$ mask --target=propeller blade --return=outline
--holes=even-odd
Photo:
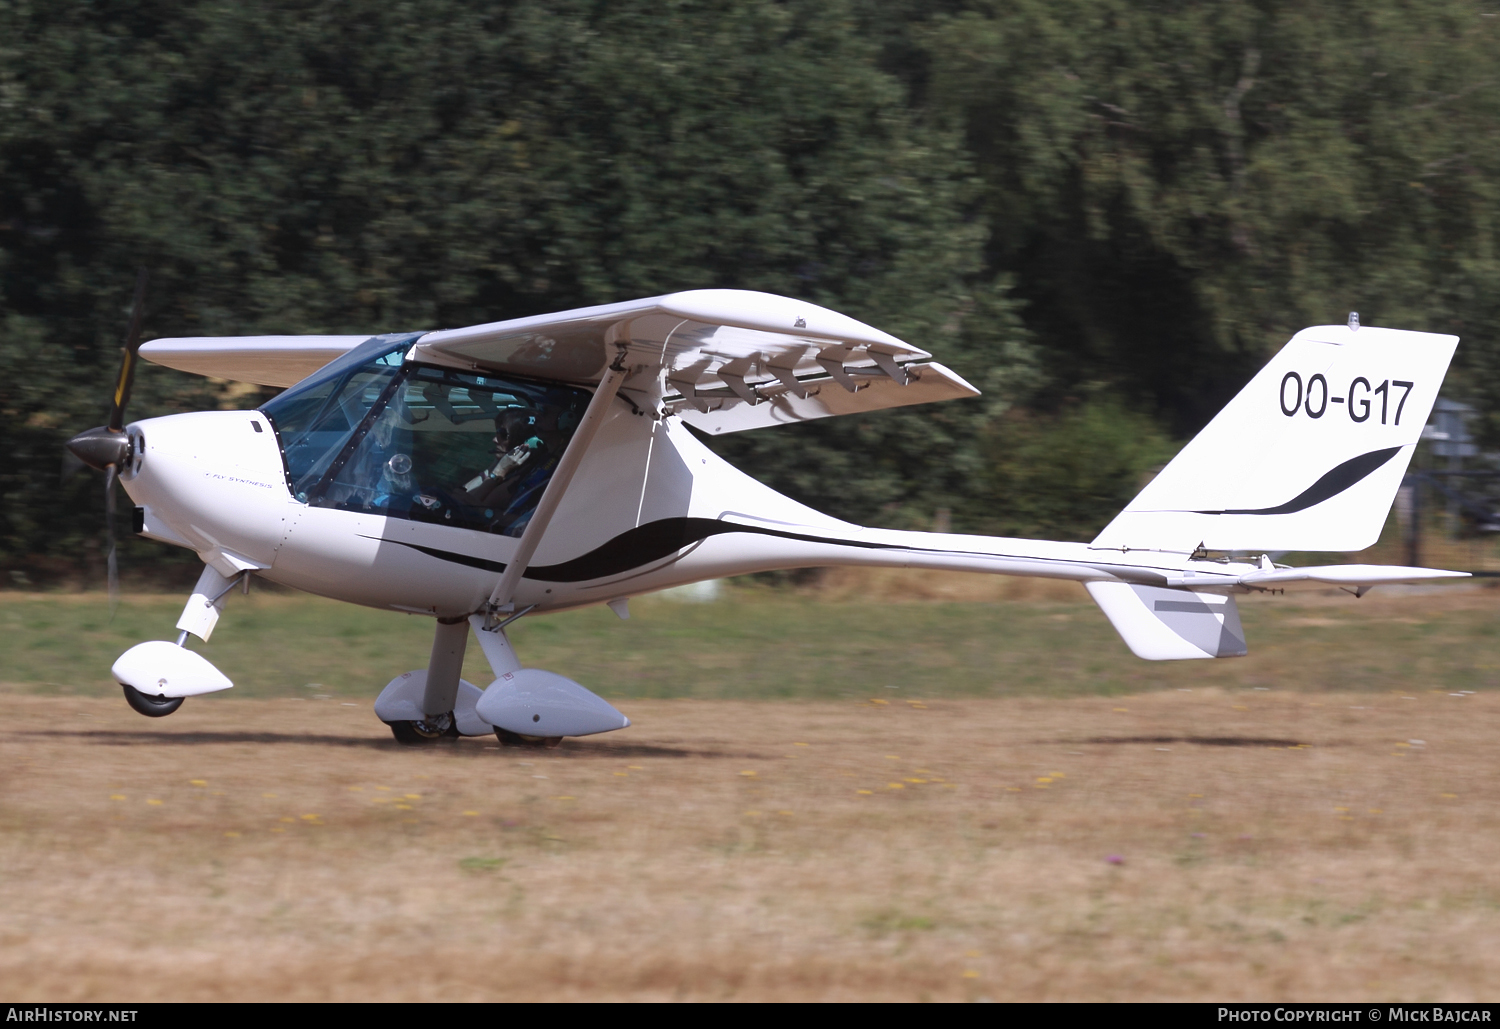
[[[120,433],[124,426],[124,412],[130,396],[140,344],[140,332],[148,273],[142,265],[138,270],[131,317],[123,349],[122,361],[106,427],[112,432]]]
[[[118,604],[118,574],[115,532],[115,483],[117,471],[115,464],[111,464],[106,467],[105,484],[106,535],[107,545],[107,578],[111,617],[113,620]]]

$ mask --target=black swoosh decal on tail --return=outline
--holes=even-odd
[[[523,579],[569,583],[586,581],[623,573],[670,555],[692,544],[716,535],[731,533],[749,533],[816,543],[828,543],[865,549],[909,550],[913,548],[891,544],[836,539],[708,518],[677,517],[657,520],[624,532],[592,551],[571,560],[553,565],[528,567]],[[397,540],[379,540],[409,548],[438,559],[502,574],[507,566],[503,563]]]
[[[1342,463],[1326,473],[1307,489],[1296,497],[1279,506],[1259,509],[1239,509],[1194,512],[1204,514],[1259,515],[1274,515],[1296,513],[1336,496],[1365,478],[1385,464],[1401,450],[1399,446],[1363,454]]]

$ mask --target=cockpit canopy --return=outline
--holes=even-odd
[[[520,537],[591,397],[587,391],[567,386],[472,374],[438,366],[404,363],[403,357],[419,334],[374,337],[262,407],[279,435],[290,489],[299,501],[316,506],[430,522]]]

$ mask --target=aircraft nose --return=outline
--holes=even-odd
[[[131,441],[125,432],[110,429],[106,426],[100,426],[77,434],[66,443],[67,449],[86,465],[96,470],[102,471],[113,465],[119,470],[123,469],[131,451]]]

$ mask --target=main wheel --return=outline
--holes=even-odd
[[[411,745],[427,744],[446,737],[457,738],[460,734],[451,715],[439,715],[420,721],[397,721],[388,723],[396,740],[402,744]]]
[[[125,684],[121,684],[128,704],[137,712],[148,717],[163,717],[176,711],[182,704],[184,698],[153,697]]]
[[[495,734],[502,746],[510,746],[555,749],[562,741],[562,737],[540,737],[520,735],[501,728],[496,727]]]

